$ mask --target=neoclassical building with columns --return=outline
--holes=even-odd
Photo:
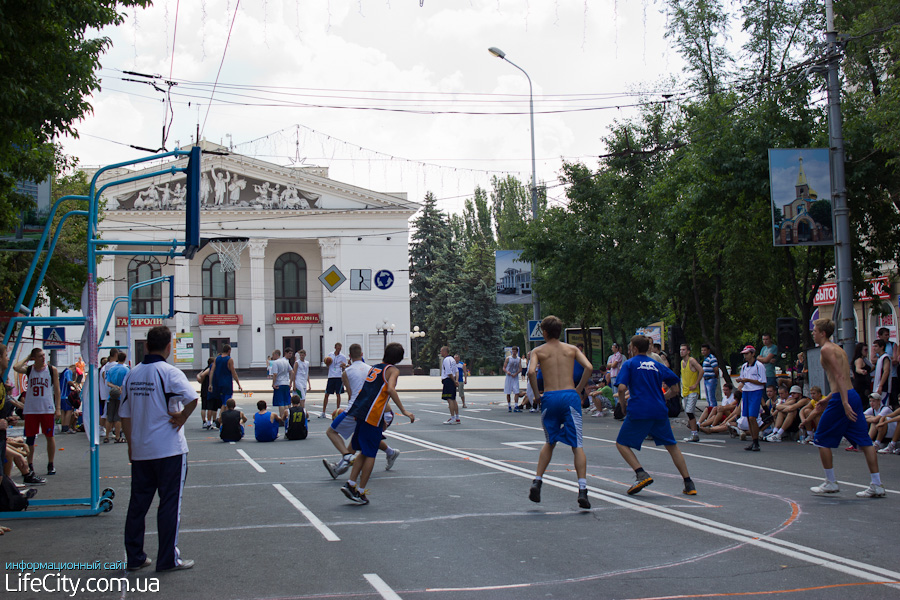
[[[169,319],[131,319],[131,340],[128,336],[129,302],[117,302],[103,345],[128,346],[133,362],[142,359],[147,328],[160,323],[168,325],[177,336],[174,363],[187,370],[198,370],[227,343],[238,369],[265,368],[272,349],[305,349],[312,367],[320,366],[336,342],[361,344],[367,360],[380,360],[385,342],[398,341],[407,348],[405,364],[410,364],[409,257],[408,253],[409,219],[420,206],[402,195],[377,192],[330,179],[326,168],[280,166],[233,153],[220,146],[201,141],[203,152],[201,183],[201,239],[246,238],[249,243],[240,256],[240,268],[232,272],[222,271],[220,257],[211,244],[204,246],[193,259],[146,256],[106,255],[100,265],[98,299],[101,327],[116,297],[127,297],[132,284],[167,275],[174,276],[174,317]],[[104,195],[106,208],[99,226],[102,238],[114,246],[117,240],[159,241],[161,251],[175,238],[183,239],[185,226],[185,174],[167,174],[108,188]],[[130,315],[165,314],[171,301],[167,282],[134,289],[130,304]],[[98,185],[166,169],[167,163],[136,170],[122,169],[103,173]],[[141,251],[122,244],[118,249]],[[182,167],[186,159],[171,162]]]

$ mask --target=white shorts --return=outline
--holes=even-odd
[[[747,417],[741,416],[737,421],[737,426],[740,430],[745,431],[749,431],[749,422]],[[760,417],[757,420],[759,426],[762,427],[763,421]]]
[[[294,393],[300,396],[304,400],[306,399],[307,391],[307,384],[306,380],[301,382],[295,382],[295,388]]]
[[[520,386],[518,376],[511,376],[507,374],[505,379],[504,390],[504,394],[520,394]]]

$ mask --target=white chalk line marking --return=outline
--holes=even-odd
[[[782,470],[758,465],[754,465],[682,451],[683,455],[695,458],[728,464],[730,465],[786,475],[792,477],[798,477],[820,482],[825,478],[821,475],[816,476]],[[463,415],[462,418],[483,421],[498,424],[503,424],[521,428],[534,430],[543,432],[543,428],[496,420]],[[837,480],[839,484],[860,489],[865,489],[869,486],[841,480]],[[590,436],[583,436],[583,439],[587,439],[609,443],[614,445],[616,441]],[[668,452],[663,448],[657,448],[653,446],[644,446],[644,450],[659,452]],[[900,494],[900,491],[885,488],[888,494]],[[680,447],[686,444],[679,444]],[[715,446],[706,446],[711,448]]]
[[[385,600],[402,600],[402,598],[396,593],[376,574],[364,574],[365,578]]]
[[[900,582],[900,573],[846,558],[799,544],[701,517],[695,514],[683,512],[607,491],[593,486],[587,486],[595,497],[608,503],[698,530],[704,533],[751,545],[804,562],[834,570],[853,577],[880,583],[886,580]],[[466,458],[470,461],[528,479],[533,478],[533,473],[522,468],[476,454],[466,452],[403,434],[389,431],[388,436],[450,455]],[[543,479],[545,485],[574,491],[576,487],[574,483],[554,476],[545,475]]]
[[[276,490],[292,504],[323,536],[328,541],[340,541],[339,537],[313,513],[294,496],[281,484],[273,484]]]
[[[237,449],[237,453],[243,457],[249,464],[255,468],[257,472],[261,473],[265,473],[267,471],[248,455],[245,451],[241,449]]]

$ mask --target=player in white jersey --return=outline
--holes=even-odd
[[[322,411],[320,418],[326,418],[326,411],[329,398],[332,393],[336,394],[336,409],[340,409],[341,396],[344,391],[342,381],[342,376],[343,368],[349,363],[349,359],[341,353],[342,343],[336,343],[334,347],[334,352],[330,353],[324,360],[325,364],[328,369],[328,376]]]
[[[273,391],[273,401],[272,403],[280,417],[285,420],[289,412],[289,407],[291,403],[292,368],[287,358],[282,356],[280,350],[275,349],[272,354],[271,372],[273,379],[272,385]]]
[[[309,378],[309,363],[306,359],[306,351],[302,349],[296,353],[292,376],[293,392],[301,397],[301,401],[300,406],[305,409],[305,401],[308,391],[311,391],[311,384]]]
[[[39,432],[45,436],[47,443],[48,464],[47,475],[56,475],[54,464],[56,448],[54,435],[55,419],[61,417],[59,376],[56,368],[47,364],[45,352],[40,348],[34,348],[28,356],[14,365],[13,369],[18,373],[25,374],[27,378],[27,390],[24,405],[24,421],[27,449],[27,460],[30,473],[34,473],[33,461],[35,438]],[[26,366],[29,361],[33,361],[32,365]]]
[[[182,427],[196,407],[198,396],[182,371],[166,362],[172,348],[172,334],[166,326],[159,326],[150,330],[147,337],[147,356],[131,370],[124,381],[119,413],[126,436],[131,464],[131,493],[125,526],[126,570],[137,570],[152,564],[144,551],[145,516],[158,492],[159,498],[157,517],[158,543],[157,572],[192,568],[194,561],[182,559],[177,547],[182,495],[186,476],[188,447]]]
[[[519,377],[521,370],[521,359],[518,354],[520,348],[516,347],[512,347],[510,356],[505,359],[503,369],[505,374],[504,391],[507,396],[508,412],[521,412],[518,402],[519,398],[523,395],[520,390]],[[516,404],[514,408],[511,403],[511,396],[515,397]]]
[[[444,424],[460,424],[458,405],[456,398],[458,383],[458,367],[456,362],[452,356],[449,355],[449,347],[445,346],[440,349],[441,359],[442,399],[448,402],[448,406],[450,417]]]

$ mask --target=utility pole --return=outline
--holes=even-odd
[[[852,281],[851,239],[844,165],[845,159],[842,129],[841,90],[839,71],[842,50],[834,24],[833,0],[825,0],[826,18],[828,124],[832,179],[832,201],[835,229],[835,251],[838,299],[840,303],[840,319],[838,325],[839,336],[838,341],[850,358],[854,355],[856,335],[854,302],[855,298]]]

